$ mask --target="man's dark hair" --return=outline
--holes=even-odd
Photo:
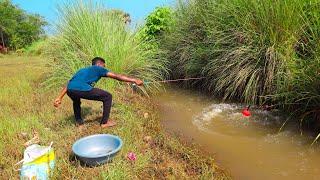
[[[92,65],[96,65],[97,63],[97,62],[101,61],[101,62],[105,63],[105,60],[103,58],[99,57],[96,57],[92,59]]]

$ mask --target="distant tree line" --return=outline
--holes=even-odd
[[[6,48],[13,50],[24,48],[28,46],[33,42],[38,40],[44,36],[44,32],[43,27],[48,24],[40,15],[36,14],[30,14],[26,12],[17,6],[13,4],[10,0],[0,0],[0,50]]]

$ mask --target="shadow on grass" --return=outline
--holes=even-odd
[[[72,151],[69,156],[69,161],[71,165],[78,168],[78,167],[89,168],[94,168],[92,167],[87,165],[78,159],[77,158],[76,156]]]
[[[110,163],[114,162],[111,160],[107,162],[101,164],[91,165],[87,165],[87,164],[83,162],[78,159],[77,158],[76,156],[72,151],[69,156],[69,160],[71,165],[75,167],[91,168],[95,168],[96,167],[105,165],[109,163]]]
[[[69,155],[69,160],[71,165],[77,167],[81,166],[81,162],[78,160],[77,159],[74,153],[71,152]]]
[[[95,110],[91,107],[82,107],[82,117],[84,120],[84,124],[91,124],[89,125],[96,123],[96,124],[100,124],[101,118],[101,116],[97,114],[101,113],[99,112],[101,111]],[[60,120],[59,120],[52,124],[53,127],[51,128],[56,129],[68,127],[75,126],[76,124],[76,122],[73,113],[68,116]]]

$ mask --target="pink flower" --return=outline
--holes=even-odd
[[[133,152],[129,152],[127,156],[127,158],[131,161],[135,161],[137,157],[136,156]]]

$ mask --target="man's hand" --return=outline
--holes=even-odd
[[[143,85],[143,81],[139,79],[135,79],[134,83],[139,86]]]
[[[54,105],[55,107],[59,107],[59,106],[61,103],[61,98],[57,98],[56,100],[55,98]]]
[[[62,89],[59,96],[55,99],[54,104],[55,107],[59,107],[59,105],[60,105],[62,100],[64,96],[67,92],[67,88],[66,87],[62,87],[64,88]]]

